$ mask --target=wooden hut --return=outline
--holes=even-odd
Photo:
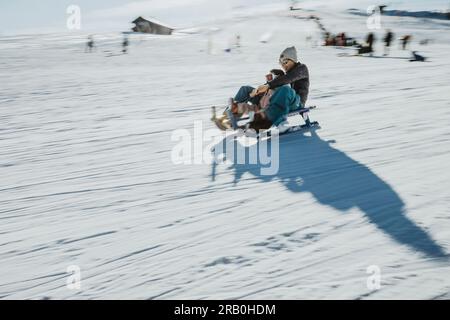
[[[135,32],[138,32],[154,34],[167,35],[171,35],[174,29],[156,22],[147,20],[141,17],[136,18],[133,22],[136,26],[131,29]]]

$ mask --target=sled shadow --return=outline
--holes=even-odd
[[[234,172],[234,183],[237,184],[245,173],[249,173],[265,182],[279,180],[290,192],[310,192],[318,202],[344,212],[355,207],[361,210],[369,220],[374,225],[397,242],[430,257],[447,257],[444,249],[439,245],[423,230],[419,227],[405,215],[405,204],[395,190],[374,173],[367,167],[351,158],[344,153],[332,147],[329,142],[322,140],[313,130],[310,136],[298,133],[280,138],[279,149],[279,171],[273,175],[261,175],[261,168],[265,166],[258,164],[237,164],[236,157],[227,159],[233,163],[231,168]],[[256,150],[258,144],[250,147],[243,147],[248,152]],[[216,178],[216,167],[213,163],[212,180]],[[233,154],[225,150],[225,157]],[[225,139],[220,143],[226,143]]]

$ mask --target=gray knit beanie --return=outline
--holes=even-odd
[[[294,46],[286,48],[281,54],[279,59],[281,63],[284,59],[289,59],[295,62],[297,62],[297,52],[295,46]]]

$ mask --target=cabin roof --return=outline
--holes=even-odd
[[[136,24],[140,22],[147,22],[161,26],[167,28],[174,30],[176,28],[167,25],[155,19],[149,20],[146,19],[141,16],[140,16],[131,22],[135,24]]]

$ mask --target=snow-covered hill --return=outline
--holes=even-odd
[[[449,298],[450,285],[448,252],[450,248],[450,140],[449,23],[389,17],[382,22],[399,36],[408,33],[415,35],[412,46],[430,59],[427,63],[408,63],[409,53],[395,46],[389,57],[382,57],[380,42],[375,57],[344,57],[337,55],[345,50],[315,46],[305,39],[312,34],[314,43],[320,36],[314,22],[290,17],[278,11],[200,27],[199,31],[217,27],[216,33],[178,34],[171,36],[130,36],[130,53],[120,56],[121,34],[95,35],[99,50],[89,54],[84,53],[85,35],[43,35],[0,38],[0,297],[6,299],[167,298],[215,299],[248,298],[266,299]],[[173,164],[171,156],[175,143],[171,138],[173,129],[186,129],[193,133],[194,121],[203,120],[204,129],[215,129],[209,121],[211,105],[222,105],[243,84],[257,85],[264,82],[264,75],[277,65],[278,53],[291,44],[298,48],[300,60],[309,66],[311,77],[310,104],[319,106],[312,116],[323,128],[312,134],[292,134],[280,138],[279,172],[270,176],[261,175],[259,164]],[[360,37],[367,33],[365,18],[339,12],[315,11],[327,28]],[[81,290],[67,289],[68,267],[75,265],[81,268]],[[369,266],[377,266],[381,272],[381,289],[367,288]],[[241,37],[241,50],[222,51],[238,33]],[[418,46],[419,39],[434,39],[428,46]],[[268,43],[258,42],[263,34],[270,34]],[[381,39],[384,28],[375,35]]]

